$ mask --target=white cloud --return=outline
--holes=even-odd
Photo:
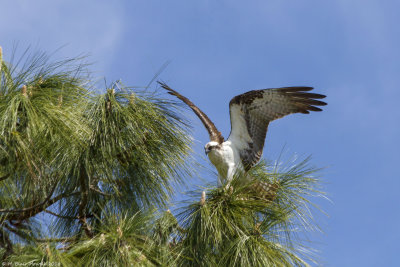
[[[0,45],[4,47],[5,52],[10,51],[14,42],[24,47],[31,45],[35,48],[48,52],[52,52],[61,47],[66,46],[59,52],[64,56],[73,56],[78,54],[87,53],[91,55],[90,61],[96,61],[96,69],[103,72],[111,59],[113,51],[121,39],[123,27],[122,5],[116,1],[43,1],[45,0],[31,1],[18,0],[16,1],[7,1],[3,2],[1,7],[2,11],[0,18],[0,25],[4,25],[0,28]]]

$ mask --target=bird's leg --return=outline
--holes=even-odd
[[[233,187],[231,185],[232,180],[233,180],[236,169],[234,164],[230,164],[228,167],[226,178],[226,182],[225,189],[227,190],[229,189],[232,194],[233,191]]]
[[[234,164],[229,164],[226,177],[227,181],[227,183],[229,183],[233,180],[236,169]]]

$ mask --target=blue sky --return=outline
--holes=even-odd
[[[126,85],[145,86],[165,62],[171,60],[170,66],[159,77],[192,100],[207,113],[227,138],[230,130],[228,104],[232,97],[248,90],[274,87],[304,85],[315,87],[317,92],[326,94],[328,105],[322,113],[307,115],[291,115],[270,125],[263,157],[274,160],[285,145],[289,152],[313,156],[313,163],[318,166],[329,166],[322,172],[326,190],[333,203],[325,201],[318,202],[330,216],[316,215],[325,233],[311,236],[320,252],[322,266],[398,266],[400,230],[398,226],[400,218],[399,197],[400,177],[396,168],[399,163],[400,112],[398,107],[400,76],[400,31],[398,15],[400,2],[387,0],[287,1],[270,0],[230,1],[226,0],[170,1],[43,1],[1,0],[0,31],[0,42],[6,58],[16,41],[20,47],[32,46],[50,53],[65,45],[56,55],[60,57],[89,53],[96,76],[106,77],[108,81],[122,79]],[[209,137],[200,122],[188,112],[194,126],[195,151],[203,156],[203,146]]]

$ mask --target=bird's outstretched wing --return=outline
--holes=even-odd
[[[242,162],[246,171],[256,164],[260,159],[262,153],[269,122],[293,113],[300,113],[307,114],[311,111],[322,111],[317,106],[323,106],[327,103],[318,100],[326,97],[325,95],[309,93],[313,88],[311,87],[284,87],[271,89],[255,90],[244,93],[233,98],[230,102],[231,133],[228,139],[239,149]]]
[[[161,86],[163,88],[168,91],[168,93],[175,96],[181,100],[189,106],[199,118],[202,122],[208,132],[210,137],[210,141],[215,141],[221,144],[222,143],[224,142],[224,138],[213,123],[204,112],[203,112],[195,105],[188,99],[176,91],[174,90],[164,83],[160,82],[158,82]]]

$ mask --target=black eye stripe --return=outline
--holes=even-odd
[[[219,146],[217,145],[207,145],[205,148],[210,150],[213,149],[219,148]]]

